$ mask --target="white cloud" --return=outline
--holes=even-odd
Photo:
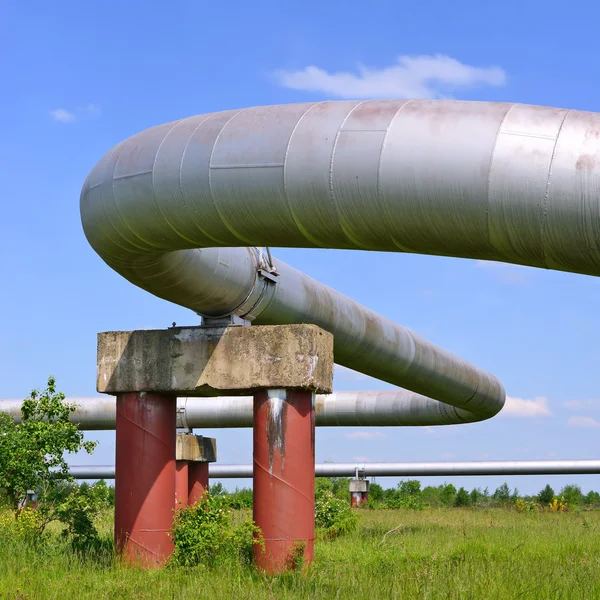
[[[78,121],[81,116],[98,116],[100,113],[100,108],[96,105],[91,103],[83,107],[78,107],[75,112],[73,112],[63,108],[54,109],[49,111],[50,116],[57,122],[66,123],[72,123]]]
[[[380,439],[386,436],[383,433],[375,431],[376,432],[366,431],[362,431],[360,432],[353,432],[344,434],[344,437],[348,439],[360,439],[365,440]]]
[[[500,414],[503,416],[520,417],[526,418],[542,416],[549,416],[552,414],[548,407],[548,401],[546,397],[537,397],[533,399],[524,399],[511,397],[507,396],[505,405]]]
[[[62,108],[58,108],[50,111],[49,112],[52,118],[56,121],[64,123],[69,123],[74,122],[78,119],[74,113]]]
[[[591,428],[600,428],[600,422],[592,417],[579,416],[575,416],[568,419],[568,425],[572,427]]]
[[[464,64],[448,56],[439,55],[399,56],[394,64],[378,69],[372,69],[358,64],[357,72],[339,72],[331,73],[315,66],[308,66],[298,71],[280,70],[274,73],[276,81],[282,86],[298,90],[321,92],[333,97],[350,98],[439,98],[455,88],[467,88],[482,85],[501,86],[506,83],[506,74],[500,67],[477,67]]]

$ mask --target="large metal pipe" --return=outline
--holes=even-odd
[[[593,113],[502,103],[414,100],[325,102],[251,108],[197,116],[152,128],[124,141],[108,152],[88,176],[81,194],[81,215],[86,238],[106,263],[130,281],[156,295],[210,317],[233,314],[260,324],[312,322],[333,333],[337,363],[435,399],[411,398],[408,412],[420,413],[429,425],[488,419],[502,408],[505,392],[496,378],[439,348],[285,264],[264,258],[258,246],[314,247],[408,252],[493,260],[593,275],[600,273],[600,175],[600,115]]]
[[[357,474],[366,477],[414,477],[437,476],[498,476],[521,475],[567,475],[600,474],[600,460],[556,460],[550,461],[543,460],[539,461],[488,461],[454,462],[338,463],[320,463],[315,465],[315,476],[320,477],[353,477]],[[252,465],[211,464],[209,468],[209,477],[213,479],[252,478]],[[77,479],[114,479],[114,466],[70,466],[70,474]]]
[[[424,410],[426,406],[433,409],[435,405],[431,400],[407,390],[397,389],[381,391],[342,391],[327,395],[317,395],[315,404],[316,426],[414,426],[431,424],[432,411]],[[252,396],[243,397],[177,398],[177,428],[222,428],[253,427]],[[70,416],[71,421],[78,424],[82,430],[115,429],[115,399],[110,396],[71,397],[66,400],[78,407]],[[0,399],[0,412],[5,412],[12,416],[16,422],[20,422],[22,399]],[[434,423],[439,425],[453,423],[452,416],[448,415],[445,421],[441,417]]]

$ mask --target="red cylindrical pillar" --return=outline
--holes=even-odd
[[[115,524],[115,546],[127,563],[150,567],[161,566],[173,551],[173,545],[170,537],[175,499],[175,471],[176,398],[172,396],[147,393],[125,393],[117,395],[116,438]]]
[[[189,461],[185,460],[176,460],[175,499],[177,508],[181,508],[187,506],[188,502],[188,485]]]
[[[269,390],[255,393],[254,398],[253,466],[253,517],[256,525],[260,528],[264,542],[264,548],[254,545],[254,560],[259,567],[271,573],[281,572],[296,567],[299,561],[312,562],[314,555],[314,483],[315,443],[314,395],[309,391]]]
[[[368,492],[351,492],[350,497],[351,495],[351,507],[359,507],[363,504],[368,502]]]
[[[200,501],[204,493],[208,490],[209,482],[209,467],[207,462],[202,462],[190,461],[188,468],[188,503],[190,506]]]

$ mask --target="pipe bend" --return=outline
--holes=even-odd
[[[533,106],[483,102],[393,101],[331,102],[260,107],[192,117],[143,131],[111,149],[90,173],[81,191],[81,218],[88,241],[105,262],[131,282],[160,297],[205,315],[249,313],[256,323],[312,322],[334,333],[336,362],[419,394],[406,405],[408,412],[440,424],[486,419],[501,410],[506,395],[500,382],[493,376],[434,345],[280,261],[274,261],[279,276],[266,301],[252,315],[253,299],[260,296],[261,281],[254,247],[267,246],[340,248],[408,252],[492,260],[597,275],[600,270],[600,117],[596,114]]]

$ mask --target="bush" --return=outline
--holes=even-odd
[[[213,496],[205,494],[199,502],[192,506],[181,509],[175,515],[172,533],[174,552],[171,558],[171,564],[181,566],[193,566],[201,564],[210,567],[232,560],[239,560],[250,563],[253,545],[260,544],[258,529],[251,520],[246,520],[239,524],[234,524],[231,511],[225,496]]]
[[[348,502],[334,496],[331,491],[325,490],[320,492],[315,501],[315,525],[320,528],[326,530],[327,537],[333,538],[350,532],[356,530],[359,520],[358,514],[351,509]]]
[[[451,484],[445,484],[441,487],[439,496],[442,506],[450,506],[454,505],[455,498],[457,493],[455,486]]]
[[[16,538],[23,541],[31,543],[37,542],[41,539],[40,526],[40,516],[37,510],[27,507],[16,514],[7,510],[0,512],[0,539],[6,540],[12,538]]]
[[[471,503],[471,499],[469,493],[463,486],[458,491],[455,497],[454,506],[457,507],[466,507]]]
[[[510,488],[506,482],[499,486],[496,490],[493,495],[494,499],[502,503],[508,503],[511,498]]]
[[[56,518],[66,526],[61,535],[70,541],[73,550],[80,553],[96,550],[102,545],[94,522],[103,510],[109,506],[109,488],[102,479],[91,486],[87,484],[69,486],[69,490],[64,499],[56,508]]]
[[[570,506],[574,508],[579,506],[584,503],[584,496],[581,489],[578,485],[567,485],[563,487],[560,493],[561,498],[564,498],[564,502]]]
[[[530,500],[528,501],[519,497],[515,502],[515,508],[519,513],[532,512],[536,512],[539,508],[538,504],[534,501]]]
[[[229,507],[236,510],[247,509],[251,509],[253,505],[253,492],[251,488],[236,488],[235,491],[224,496]]]
[[[549,505],[550,510],[554,512],[568,512],[569,508],[564,498],[557,498],[555,497]]]
[[[389,497],[387,503],[390,508],[398,508],[412,510],[422,510],[424,506],[419,480],[409,480],[407,481],[400,481],[397,487],[395,494]]]
[[[552,487],[548,483],[539,493],[537,497],[540,503],[545,506],[551,503],[554,499],[555,493]]]

